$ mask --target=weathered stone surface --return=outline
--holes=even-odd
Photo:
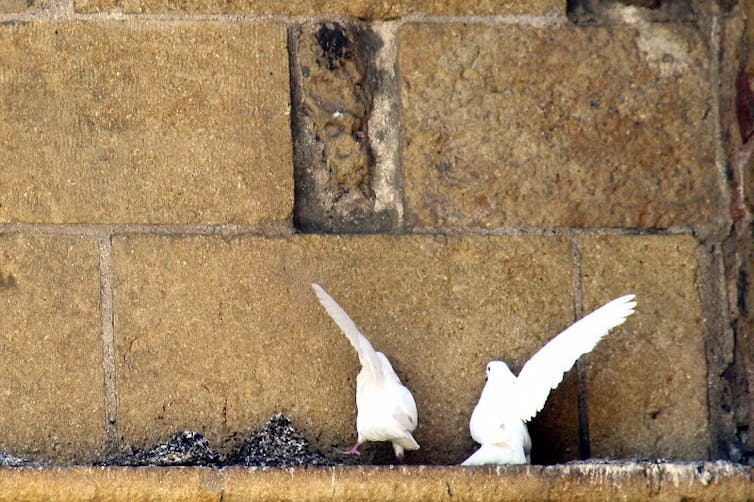
[[[62,463],[91,461],[103,452],[105,438],[105,418],[103,388],[102,347],[100,330],[98,249],[95,242],[64,237],[0,235],[0,310],[2,314],[2,338],[0,392],[3,410],[0,414],[0,449],[31,460],[44,460]]]
[[[194,22],[180,23],[65,21],[8,25],[0,27],[0,151],[0,222],[85,223],[256,223],[261,220],[289,218],[292,210],[292,158],[290,140],[287,55],[285,27],[273,24]]]
[[[567,13],[570,20],[577,23],[610,23],[621,22],[624,15],[628,14],[652,22],[694,22],[705,12],[698,12],[697,7],[705,8],[704,0],[677,0],[673,1],[651,0],[576,0],[568,2]]]
[[[295,30],[294,59],[293,127],[296,194],[294,221],[297,228],[306,231],[331,232],[371,232],[392,228],[397,218],[396,211],[376,210],[375,176],[376,160],[371,148],[368,125],[373,106],[374,96],[381,79],[373,62],[381,44],[376,35],[361,23],[315,23],[302,26]]]
[[[122,468],[75,467],[66,469],[5,469],[0,472],[0,499],[22,502],[46,501],[71,502],[84,500],[94,502],[137,501],[177,501],[218,502],[222,500],[223,479],[221,471],[204,468],[160,468],[154,467]]]
[[[419,226],[571,226],[664,227],[705,223],[719,208],[719,189],[714,165],[713,128],[704,37],[691,26],[641,23],[604,28],[441,25],[408,24],[400,30],[399,53],[404,131],[403,163],[407,222]]]
[[[9,469],[0,470],[0,499],[23,502],[56,500],[60,502],[75,501],[213,501],[282,500],[319,501],[401,500],[408,502],[433,500],[564,501],[666,501],[689,500],[700,501],[749,500],[753,489],[751,469],[724,462],[706,463],[664,464],[660,463],[604,464],[596,463],[543,467],[478,468],[407,466],[392,468],[383,467],[278,469],[228,468],[221,470],[202,468],[135,468]]]
[[[317,15],[338,14],[369,19],[394,18],[415,13],[423,13],[433,15],[486,15],[495,14],[506,15],[524,14],[541,15],[551,13],[565,14],[565,3],[552,0],[529,0],[525,1],[505,0],[483,0],[475,1],[465,0],[450,2],[438,0],[403,0],[391,2],[375,2],[367,0],[329,0],[325,2],[315,2],[300,0],[281,2],[273,0],[81,0],[74,0],[76,12],[95,12],[113,9],[118,9],[130,13],[184,12],[273,14],[282,15]]]
[[[592,454],[596,457],[625,458],[629,457],[683,459],[702,459],[708,456],[709,440],[706,384],[707,379],[702,312],[697,285],[696,243],[691,236],[590,236],[581,239],[584,298],[584,311],[588,312],[611,299],[630,292],[637,295],[637,312],[587,356],[587,389],[589,424]]]
[[[573,321],[571,243],[558,237],[494,237],[444,238],[428,236],[309,236],[278,239],[248,237],[229,240],[214,238],[121,237],[114,240],[114,295],[120,431],[125,443],[140,447],[165,439],[176,430],[189,427],[205,434],[213,445],[228,452],[234,440],[258,428],[274,412],[284,412],[325,455],[356,440],[354,393],[358,359],[350,345],[316,300],[309,283],[318,282],[340,302],[377,349],[386,353],[404,382],[415,394],[419,411],[419,424],[415,436],[423,448],[406,456],[411,463],[457,463],[476,448],[468,433],[468,419],[484,383],[484,367],[490,359],[506,359],[515,370],[546,341]],[[574,423],[560,423],[563,417],[574,417],[575,397],[564,403],[555,398],[548,411],[556,422],[548,431],[558,431],[558,445],[577,445],[577,430]],[[539,442],[534,449],[554,450],[550,442]]]
[[[26,0],[0,0],[0,14],[24,12],[29,8],[29,2]]]

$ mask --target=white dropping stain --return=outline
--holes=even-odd
[[[658,67],[662,77],[668,77],[677,76],[685,72],[693,63],[683,40],[663,23],[652,23],[646,20],[637,7],[629,6],[616,6],[611,14],[618,17],[627,24],[635,26],[638,32],[637,45],[649,63]]]

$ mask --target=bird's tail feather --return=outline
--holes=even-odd
[[[397,444],[406,450],[416,450],[420,449],[420,446],[409,432],[407,432],[402,436],[397,438],[393,438],[391,441],[396,444]]]

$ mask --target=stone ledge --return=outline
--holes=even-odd
[[[314,500],[401,500],[408,501],[431,500],[596,500],[742,500],[753,497],[752,468],[720,461],[697,463],[585,463],[551,466],[524,466],[465,468],[446,466],[357,467],[271,469],[267,468],[138,468],[82,467],[39,469],[0,469],[0,499],[21,501],[58,500],[118,501],[123,500]]]

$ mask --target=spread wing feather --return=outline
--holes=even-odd
[[[518,416],[526,422],[535,416],[543,407],[551,390],[558,386],[564,375],[575,363],[580,356],[591,351],[602,338],[613,328],[623,323],[627,317],[633,314],[636,304],[634,295],[626,295],[609,302],[578,321],[562,332],[545,345],[527,361],[518,376],[514,386],[515,398],[510,403],[516,403]]]
[[[344,333],[357,353],[361,364],[376,381],[382,380],[382,372],[380,362],[374,349],[366,337],[362,335],[351,318],[348,315],[328,293],[320,286],[316,284],[311,284],[320,302],[327,312]]]

